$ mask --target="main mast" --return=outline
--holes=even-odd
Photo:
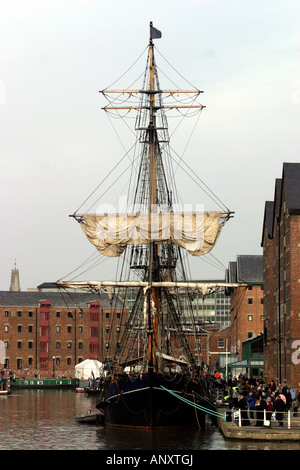
[[[147,330],[148,340],[148,367],[150,371],[153,367],[154,372],[158,370],[158,357],[156,353],[160,347],[160,307],[158,289],[152,286],[152,281],[159,281],[159,275],[158,264],[159,260],[158,253],[158,245],[153,241],[149,241],[149,283],[148,306],[148,326]],[[157,189],[157,182],[156,149],[158,144],[157,140],[156,127],[155,92],[155,70],[153,44],[153,26],[151,21],[150,24],[149,59],[149,87],[150,109],[149,115],[150,117],[148,133],[149,133],[149,225],[150,233],[152,233],[151,220],[152,212],[158,212]]]
[[[167,182],[163,156],[169,141],[168,129],[165,110],[174,109],[204,109],[203,105],[196,103],[196,97],[202,92],[197,89],[191,90],[162,90],[159,84],[155,61],[153,40],[161,37],[161,33],[150,23],[150,36],[147,63],[142,89],[102,90],[104,96],[111,94],[134,96],[140,95],[140,105],[126,106],[104,106],[105,111],[132,110],[137,111],[136,128],[140,136],[139,141],[143,148],[132,207],[137,207],[136,214],[128,214],[124,225],[122,214],[72,214],[80,224],[89,241],[94,244],[101,253],[107,256],[120,256],[127,246],[130,268],[139,280],[133,283],[139,290],[124,337],[124,347],[118,354],[118,361],[127,354],[125,346],[130,334],[131,326],[135,324],[136,314],[142,309],[145,315],[144,319],[145,345],[143,367],[148,366],[148,370],[159,371],[162,351],[169,353],[165,332],[173,330],[178,332],[176,338],[180,344],[181,349],[187,352],[187,362],[196,366],[188,344],[177,311],[180,298],[173,299],[173,289],[182,288],[193,289],[201,288],[203,295],[209,287],[187,283],[181,252],[182,247],[195,256],[200,256],[210,251],[218,239],[221,227],[230,217],[231,212],[203,213],[204,227],[195,214],[191,213],[190,226],[186,225],[187,214],[177,213],[173,210],[174,202],[172,192],[173,174]],[[183,94],[194,99],[187,104],[176,102],[175,98]],[[87,282],[85,287],[99,289],[108,283]],[[180,261],[181,276],[183,283],[178,281],[176,271],[177,261]],[[165,104],[161,98],[166,95],[174,99],[174,104]],[[184,229],[179,240],[176,230],[179,224],[184,224]],[[57,284],[64,287],[76,285],[72,283],[61,282]],[[157,237],[155,231],[158,225],[162,233]],[[117,286],[126,285],[120,281],[110,284]],[[161,230],[163,224],[169,230]],[[128,240],[123,239],[126,231]],[[168,215],[166,224],[164,217]],[[118,241],[118,233],[122,234]],[[209,229],[206,233],[206,224]],[[146,301],[143,308],[144,297]]]
[[[157,136],[159,131],[164,135],[163,140],[169,142],[169,137],[167,131],[167,122],[164,114],[166,109],[188,109],[192,108],[201,109],[205,106],[197,104],[191,105],[174,104],[166,106],[162,100],[162,95],[189,94],[197,95],[202,92],[198,90],[162,90],[159,85],[154,55],[154,45],[153,40],[161,37],[161,32],[154,28],[150,21],[150,36],[148,50],[148,80],[143,90],[103,90],[104,94],[110,93],[136,95],[141,94],[140,106],[106,106],[104,110],[136,110],[140,112],[140,116],[137,120],[137,129],[141,134],[141,140],[146,147],[141,162],[141,169],[144,161],[144,166],[141,171],[143,184],[137,180],[137,188],[140,184],[140,194],[137,189],[134,204],[143,208],[146,196],[148,203],[148,231],[150,235],[148,245],[132,246],[131,259],[135,258],[134,253],[138,251],[143,254],[139,259],[144,261],[139,265],[132,263],[132,269],[139,269],[144,272],[143,279],[149,282],[145,290],[147,305],[147,354],[148,370],[158,371],[160,359],[162,326],[162,288],[156,284],[162,281],[175,281],[174,273],[179,250],[177,246],[175,251],[171,244],[161,245],[159,241],[152,240],[153,216],[164,210],[166,205],[172,211],[172,203],[167,184],[164,177],[163,163],[160,145],[161,136]],[[170,288],[165,287],[164,303],[170,302],[170,298],[165,300]],[[143,110],[148,114],[148,123],[144,126]],[[159,127],[156,121],[159,114]],[[147,184],[143,181],[148,180]]]

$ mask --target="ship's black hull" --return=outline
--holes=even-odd
[[[182,376],[173,377],[155,373],[134,377],[123,377],[109,384],[106,389],[105,398],[98,406],[104,410],[106,425],[145,428],[149,429],[158,428],[189,426],[197,426],[203,429],[205,424],[205,413],[190,404],[188,404],[169,392],[175,392],[182,398],[192,401],[198,401],[198,395],[201,391],[199,384]]]

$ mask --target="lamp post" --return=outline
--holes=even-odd
[[[55,378],[55,356],[53,356],[52,360],[53,358],[53,378]]]

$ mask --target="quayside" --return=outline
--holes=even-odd
[[[108,346],[106,351],[104,376],[97,406],[104,415],[106,426],[121,426],[148,429],[182,426],[204,427],[206,413],[214,409],[210,395],[210,387],[201,364],[201,342],[206,333],[202,324],[196,324],[193,316],[191,299],[196,290],[204,296],[229,283],[201,283],[190,280],[187,256],[199,257],[208,254],[218,241],[223,227],[234,214],[222,203],[216,211],[193,210],[187,211],[182,207],[176,186],[175,161],[171,151],[167,117],[167,112],[181,113],[184,117],[201,113],[204,107],[198,100],[202,92],[197,89],[161,89],[155,55],[154,41],[161,39],[162,35],[151,23],[145,70],[141,80],[142,86],[111,90],[106,88],[101,93],[109,103],[103,109],[109,116],[134,115],[135,145],[137,149],[131,160],[131,172],[128,181],[127,206],[130,210],[114,213],[92,213],[78,210],[71,215],[78,223],[87,239],[105,259],[118,258],[119,269],[114,281],[91,281],[61,280],[56,283],[63,290],[85,289],[98,293],[105,290],[112,297],[124,300],[124,310],[121,317],[112,320],[110,331],[118,331],[114,351]]]

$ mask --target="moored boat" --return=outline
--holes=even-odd
[[[88,410],[87,412],[82,414],[78,415],[75,416],[75,420],[80,423],[95,424],[101,424],[103,421],[104,417],[102,412],[98,410],[94,411]]]
[[[8,380],[3,378],[1,379],[0,380],[0,395],[3,396],[10,395],[11,393],[10,385]]]
[[[130,180],[128,193],[132,198],[125,209],[129,212],[90,214],[76,211],[73,216],[80,225],[87,238],[103,256],[121,258],[121,274],[116,281],[60,281],[56,284],[64,289],[87,289],[98,294],[104,288],[120,299],[130,289],[134,290],[134,300],[122,334],[108,365],[96,408],[103,411],[106,425],[145,428],[149,429],[192,425],[204,427],[206,411],[211,408],[209,384],[201,367],[201,336],[205,334],[204,328],[195,324],[190,298],[196,290],[204,296],[229,283],[195,283],[187,278],[186,253],[197,257],[209,253],[217,242],[224,224],[233,216],[226,206],[215,212],[204,211],[202,205],[199,210],[193,211],[178,210],[179,202],[175,185],[175,174],[170,149],[166,110],[199,113],[205,107],[197,101],[200,91],[196,88],[192,90],[173,89],[161,90],[158,78],[158,71],[154,57],[154,40],[161,38],[161,33],[151,23],[146,67],[142,87],[119,90],[103,90],[102,94],[109,100],[109,105],[104,108],[106,112],[137,112],[135,127],[138,137],[135,143],[139,145],[138,156],[132,159],[132,174],[137,176],[132,192]],[[191,349],[189,335],[196,337],[197,360]],[[183,320],[183,294],[187,300],[188,320]],[[138,96],[138,103],[131,103]],[[170,104],[172,98],[176,103]]]
[[[75,389],[78,383],[78,379],[50,379],[42,378],[38,379],[26,378],[19,378],[9,382],[12,389]]]

